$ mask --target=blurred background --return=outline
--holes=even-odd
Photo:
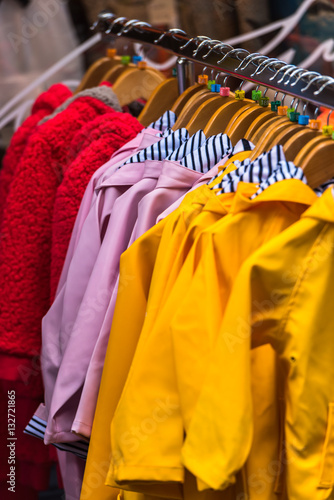
[[[308,57],[318,50],[309,67],[324,74],[334,75],[334,43],[332,38],[334,22],[334,0],[230,0],[214,0],[205,3],[201,0],[0,0],[0,107],[52,65],[74,49],[78,45],[93,35],[90,28],[101,10],[108,8],[118,15],[150,22],[155,26],[165,28],[180,27],[190,35],[205,35],[224,41],[234,40],[234,45],[243,47],[254,52],[262,52],[262,48],[273,40],[280,30],[273,30],[262,36],[255,36],[240,42],[240,36],[245,35],[292,15],[304,4],[305,10],[293,28],[267,55],[274,57],[281,57],[288,51],[290,62],[305,67]],[[35,97],[53,83],[61,81],[80,80],[85,70],[92,62],[105,53],[106,45],[101,42],[71,62],[33,92]],[[128,54],[133,50],[127,40],[118,37],[116,45],[119,54]],[[166,56],[153,48],[147,50],[149,57],[157,61],[161,60]]]

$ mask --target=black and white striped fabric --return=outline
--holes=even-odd
[[[167,129],[171,129],[176,122],[177,118],[174,112],[170,111],[166,111],[159,119],[151,123],[147,128],[152,128],[163,132]]]
[[[202,130],[199,130],[178,148],[174,151],[168,156],[167,155],[166,160],[176,161],[180,160],[189,154],[195,151],[205,143],[207,139]]]
[[[165,137],[164,137],[158,142],[140,151],[126,161],[120,168],[126,164],[135,163],[140,163],[146,160],[163,160],[174,151],[183,143],[189,139],[189,133],[184,127],[176,131],[172,131]]]
[[[240,163],[240,166],[235,170],[225,175],[219,183],[212,187],[212,189],[219,189],[218,194],[236,192],[239,181],[259,184],[268,179],[273,173],[280,163],[281,161],[285,161],[284,153],[282,146],[278,145],[267,153],[264,153],[252,162],[248,159]]]
[[[334,178],[331,179],[322,184],[318,187],[314,189],[314,191],[318,197],[322,196],[322,195],[328,188],[334,184]]]
[[[237,143],[232,149],[232,151],[228,154],[228,158],[230,158],[236,154],[241,152],[253,150],[255,146],[251,142],[246,140],[247,139],[242,139],[237,142]],[[220,171],[219,173],[212,177],[208,183],[209,184],[210,184],[216,180],[216,179],[221,178],[223,171]],[[250,159],[246,159],[242,161],[235,161],[234,163],[238,166],[240,166],[244,164],[250,164]]]
[[[302,169],[300,167],[296,167],[293,162],[281,161],[275,170],[269,178],[260,184],[259,188],[255,194],[251,196],[251,199],[254,199],[270,186],[278,182],[289,179],[297,179],[301,181],[307,185],[307,180]]]
[[[238,141],[229,155],[228,155],[230,159],[233,155],[234,155],[240,152],[247,151],[252,151],[255,147],[255,145],[249,141],[243,138]]]
[[[229,137],[225,134],[220,133],[215,136],[211,136],[200,148],[184,157],[184,158],[180,160],[180,164],[190,169],[203,173],[207,172],[232,150],[232,145]]]
[[[55,447],[63,451],[67,451],[73,453],[79,457],[83,459],[87,458],[89,443],[83,440],[79,440],[71,443],[52,443]],[[34,416],[29,422],[24,431],[24,433],[38,438],[44,441],[44,438],[47,424],[48,423],[36,416]]]

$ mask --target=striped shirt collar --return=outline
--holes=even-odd
[[[206,141],[206,137],[203,132],[204,131],[200,130],[197,132],[185,142],[183,143],[174,151],[168,156],[167,155],[166,160],[179,161],[189,154],[193,152],[203,145]]]
[[[322,195],[328,188],[334,184],[334,178],[331,179],[322,184],[318,187],[314,189],[314,191],[318,197],[322,196]]]
[[[250,151],[254,149],[255,146],[249,141],[245,139],[240,139],[237,143],[232,150],[227,156],[227,158],[232,158],[235,154],[246,151]],[[210,184],[217,179],[222,177],[223,172],[219,172],[208,181],[208,184]],[[251,160],[247,159],[245,160],[236,162],[234,163],[238,166],[245,164],[249,164]]]
[[[221,181],[211,188],[220,190],[217,194],[236,192],[237,186],[240,181],[258,184],[268,179],[279,165],[281,161],[285,162],[285,159],[282,146],[278,145],[273,148],[267,153],[261,154],[257,159],[252,162],[248,159],[243,161],[237,169],[225,175]]]
[[[307,180],[302,169],[300,167],[296,167],[293,162],[281,161],[277,166],[274,172],[269,176],[267,180],[266,180],[260,184],[259,188],[255,194],[251,196],[251,199],[254,199],[264,191],[270,186],[278,182],[289,179],[297,179],[301,181],[305,184],[307,184]]]
[[[255,147],[255,145],[249,141],[245,139],[240,139],[233,148],[231,152],[228,156],[230,158],[236,154],[240,152],[246,151],[250,151],[254,149]]]
[[[140,151],[130,158],[121,166],[119,168],[126,164],[135,163],[140,163],[146,160],[163,160],[174,151],[183,143],[189,138],[189,133],[184,127],[176,131],[172,131],[165,137],[164,137],[158,142]]]
[[[232,147],[231,142],[227,135],[221,133],[215,136],[211,136],[200,148],[184,157],[180,162],[184,167],[200,172],[204,174],[220,161],[223,157],[231,151]]]
[[[176,122],[177,118],[174,112],[170,111],[166,111],[162,116],[155,121],[150,124],[147,128],[152,128],[160,131],[163,132],[167,129],[171,129]]]

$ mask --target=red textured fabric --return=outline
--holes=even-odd
[[[52,232],[51,286],[51,301],[54,298],[67,250],[75,220],[86,187],[93,173],[102,165],[110,159],[111,155],[127,142],[134,138],[143,128],[137,119],[128,114],[120,113],[109,113],[87,124],[76,136],[72,142],[71,151],[80,153],[65,172],[64,178],[57,191],[54,209]]]
[[[69,145],[76,132],[88,122],[100,115],[110,111],[109,107],[97,100],[89,97],[80,97],[69,105],[67,109],[39,127],[30,139],[24,154],[15,171],[3,216],[0,244],[0,352],[24,356],[34,356],[40,352],[41,339],[40,330],[41,319],[48,310],[50,298],[51,227],[54,202],[57,189],[62,180],[70,151]]]
[[[55,84],[48,90],[40,95],[36,100],[32,108],[31,114],[23,123],[14,134],[2,162],[2,168],[0,172],[0,228],[5,205],[11,182],[14,176],[16,167],[24,152],[27,143],[30,137],[34,132],[40,120],[51,113],[66,100],[73,95],[67,87],[62,84]]]

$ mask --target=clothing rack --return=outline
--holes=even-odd
[[[108,37],[113,35],[126,37],[136,42],[158,46],[181,58],[202,64],[211,69],[251,82],[294,97],[302,101],[310,102],[317,107],[322,106],[334,109],[334,78],[322,75],[317,72],[303,69],[275,58],[271,58],[257,53],[251,53],[241,48],[235,48],[218,40],[214,40],[205,36],[198,36],[191,38],[181,29],[171,29],[167,31],[154,28],[148,23],[137,20],[129,20],[124,17],[118,17],[108,10],[99,13],[97,20],[91,28],[102,32],[104,37]],[[185,68],[182,64],[177,67]]]

